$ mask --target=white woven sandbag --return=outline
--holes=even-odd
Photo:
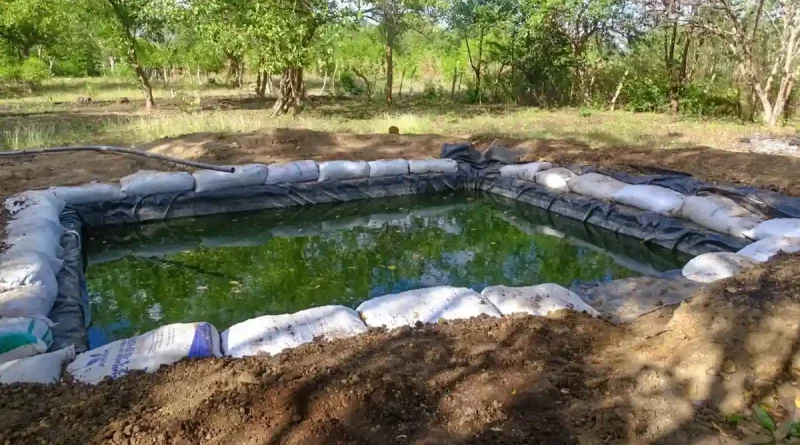
[[[766,238],[779,237],[800,237],[800,219],[788,218],[775,218],[760,223],[750,230],[745,231],[743,234],[748,238],[756,240],[761,240]]]
[[[650,185],[628,185],[620,190],[612,194],[612,200],[621,204],[670,216],[678,216],[682,207],[685,196],[677,192],[663,187]]]
[[[47,219],[43,219],[27,217],[25,218],[15,218],[9,221],[6,225],[6,233],[10,236],[21,236],[41,230],[45,230],[53,233],[59,237],[62,235],[65,229],[60,223]]]
[[[129,196],[140,196],[140,197],[164,193],[175,193],[186,192],[194,190],[195,184],[194,176],[187,172],[169,172],[146,170],[142,170],[128,176],[124,177],[120,180],[121,190]]]
[[[429,159],[425,160],[408,160],[410,173],[415,174],[443,173],[458,172],[458,164],[456,160],[450,159]]]
[[[571,171],[563,167],[559,167],[539,172],[535,174],[535,182],[540,185],[552,190],[566,192],[570,191],[568,185],[571,180],[577,176]]]
[[[597,173],[588,173],[572,178],[569,182],[568,186],[571,192],[581,195],[603,200],[611,200],[614,193],[619,191],[629,184],[625,183],[608,176]]]
[[[370,177],[380,177],[389,176],[406,175],[410,173],[409,163],[404,159],[392,159],[390,160],[384,160],[370,161],[369,163]]]
[[[709,195],[707,196],[687,196],[684,200],[681,212],[682,218],[689,220],[701,226],[718,232],[727,234],[737,237],[744,237],[744,233],[752,229],[758,224],[763,221],[760,217],[745,209],[729,198],[717,195]]]
[[[29,383],[49,384],[58,382],[61,377],[64,365],[73,359],[75,355],[74,346],[69,347],[53,352],[20,359],[0,364],[0,384]]]
[[[599,315],[597,311],[586,303],[576,293],[556,284],[548,283],[534,286],[522,287],[489,286],[480,293],[489,301],[504,315],[515,313],[525,313],[536,316],[546,316],[550,313],[565,309],[586,313],[595,317]]]
[[[47,316],[52,308],[57,296],[57,288],[55,292],[52,289],[40,284],[24,286],[8,291],[0,291],[0,317],[23,317],[46,320]]]
[[[530,163],[513,165],[506,165],[500,168],[500,174],[502,177],[506,177],[523,180],[531,182],[535,182],[535,176],[538,172],[550,169],[553,167],[551,163],[547,162],[534,162]]]
[[[68,205],[76,205],[97,203],[102,202],[117,201],[125,199],[127,196],[118,185],[102,183],[91,183],[83,185],[75,186],[52,187],[47,189],[57,197],[63,199]]]
[[[66,202],[62,199],[57,197],[52,193],[48,191],[24,191],[9,198],[3,203],[10,215],[22,218],[18,214],[27,209],[33,208],[37,210],[30,212],[26,212],[27,216],[46,215],[55,216],[55,221],[66,206]]]
[[[765,262],[782,253],[795,253],[800,252],[800,238],[784,237],[774,237],[772,238],[766,238],[751,244],[738,251],[737,254],[754,260],[760,262]]]
[[[737,274],[746,268],[756,264],[754,260],[735,253],[727,252],[714,252],[700,255],[689,261],[682,270],[682,275],[686,278],[693,281],[705,283],[709,283],[731,277]]]
[[[46,352],[52,343],[52,333],[50,329],[50,323],[44,319],[35,319],[19,317],[20,318],[0,318],[0,364],[6,362],[39,354]]]
[[[124,375],[133,370],[139,370],[147,372],[155,372],[160,366],[174,363],[185,358],[221,357],[219,335],[215,327],[208,322],[192,323],[166,325],[141,335],[113,342],[98,348],[79,354],[72,363],[68,365],[67,370],[76,380],[91,384],[98,383],[107,377],[115,379]]]
[[[281,164],[272,164],[267,166],[268,170],[266,184],[299,183],[306,182],[317,181],[319,177],[319,166],[314,160],[302,160],[293,162]]]
[[[364,178],[368,177],[370,172],[369,165],[366,161],[328,161],[319,164],[319,174],[318,181],[353,179]]]
[[[265,353],[275,355],[288,348],[293,348],[320,338],[328,340],[353,336],[367,331],[367,327],[361,320],[356,312],[344,306],[324,306],[305,310],[295,313],[254,318],[235,325],[222,333],[221,338],[223,353],[228,356],[241,357]]]
[[[39,284],[44,286],[53,293],[57,293],[58,287],[55,274],[51,267],[52,261],[46,256],[33,251],[27,251],[23,252],[4,252],[0,257],[0,292],[9,291],[20,287]]]
[[[500,317],[501,315],[497,308],[476,292],[467,288],[457,288],[449,286],[435,287],[413,290],[395,294],[391,294],[369,300],[361,304],[357,310],[368,327],[379,327],[384,326],[390,330],[401,326],[414,325],[418,322],[427,323],[434,323],[442,319],[452,320],[469,318],[485,315]]]
[[[212,170],[198,170],[193,173],[195,184],[195,192],[200,193],[210,191],[239,187],[243,187],[263,184],[267,181],[268,170],[267,166],[262,164],[247,164],[243,165],[227,166],[234,168],[234,172],[230,173]]]
[[[65,229],[60,223],[47,219],[28,217],[20,219],[13,219],[6,225],[7,238],[5,242],[7,249],[2,256],[6,256],[12,253],[19,254],[20,252],[31,251],[37,252],[49,259],[54,273],[58,273],[62,266],[63,249],[60,242]]]

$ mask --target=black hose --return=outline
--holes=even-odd
[[[149,158],[180,165],[229,173],[234,173],[234,167],[226,167],[193,161],[186,160],[159,154],[133,149],[109,146],[74,146],[72,147],[57,147],[25,150],[0,152],[0,158],[5,158],[66,152],[81,151],[94,151],[104,153],[118,153]]]

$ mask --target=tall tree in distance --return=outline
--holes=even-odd
[[[433,3],[429,0],[370,0],[367,4],[365,9],[361,11],[365,18],[379,25],[384,46],[384,54],[386,79],[384,94],[386,103],[391,105],[393,101],[394,67],[394,56],[398,43],[414,21],[419,19],[425,13],[430,16],[433,10]]]
[[[763,109],[762,121],[769,127],[775,127],[783,113],[795,83],[800,75],[800,5],[798,0],[714,0],[701,3],[704,13],[696,25],[715,34],[725,42],[741,75],[754,89]]]
[[[511,20],[517,12],[518,3],[513,0],[455,0],[451,8],[449,20],[451,26],[461,37],[466,47],[469,64],[473,72],[475,80],[474,89],[474,94],[478,102],[482,102],[482,80],[485,61],[484,45],[487,37],[493,29],[502,29],[507,21]]]
[[[149,77],[141,62],[141,51],[139,39],[151,35],[164,32],[176,7],[174,0],[105,0],[99,6],[104,15],[109,18],[110,38],[116,42],[116,47],[122,54],[136,74],[137,78],[144,93],[146,109],[151,109],[155,106],[155,102]]]

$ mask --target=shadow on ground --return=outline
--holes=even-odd
[[[732,444],[759,431],[747,413],[753,400],[763,402],[777,419],[787,415],[786,404],[795,402],[798,355],[800,288],[793,279],[800,270],[800,256],[785,258],[707,288],[679,307],[650,314],[630,326],[618,327],[577,314],[562,313],[550,318],[516,317],[501,319],[475,319],[389,332],[377,331],[350,339],[307,345],[274,357],[185,361],[152,374],[137,374],[90,388],[77,385],[0,387],[0,432],[13,443],[54,443],[199,444],[376,444],[399,443],[432,444],[534,443],[549,444]],[[726,413],[746,414],[736,428],[725,421]]]

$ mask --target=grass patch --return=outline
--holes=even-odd
[[[260,103],[246,92],[214,86],[202,89],[188,84],[178,85],[192,90],[180,90],[176,99],[168,89],[155,89],[158,109],[151,113],[143,113],[137,104],[121,105],[115,103],[121,96],[139,100],[140,94],[134,82],[109,79],[62,79],[45,85],[36,97],[0,100],[0,149],[11,150],[75,144],[111,144],[132,146],[163,138],[202,132],[238,133],[277,128],[300,128],[319,131],[361,133],[385,133],[390,126],[398,126],[402,134],[438,134],[460,138],[491,137],[523,139],[567,139],[594,147],[634,147],[671,148],[707,146],[724,148],[734,146],[739,138],[765,132],[759,125],[720,120],[680,118],[657,114],[570,109],[551,110],[499,105],[466,105],[445,100],[431,102],[407,96],[391,110],[381,103],[350,99],[315,98],[311,106],[298,117],[271,117],[270,103]],[[77,97],[88,95],[104,103],[87,106],[74,104]],[[193,102],[187,109],[187,97],[200,97],[201,112]],[[776,131],[787,135],[793,132],[792,127]]]

